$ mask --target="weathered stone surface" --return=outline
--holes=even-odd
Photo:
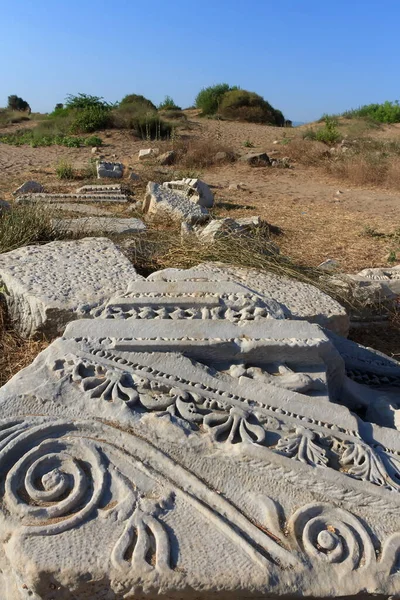
[[[251,166],[269,166],[271,163],[269,158],[267,154],[263,152],[259,153],[250,153],[245,155],[240,158],[240,161],[245,162]]]
[[[144,160],[150,158],[152,158],[158,155],[160,151],[158,148],[149,148],[147,149],[141,149],[139,152],[138,156],[139,160]]]
[[[343,336],[348,335],[349,325],[349,318],[344,308],[337,302],[312,285],[306,284],[284,277],[273,274],[245,268],[228,266],[221,263],[204,263],[190,270],[168,269],[153,273],[148,279],[168,281],[199,280],[220,281],[225,280],[238,282],[264,297],[272,298],[284,306],[287,318],[299,320],[306,320],[312,323],[316,323]]]
[[[330,272],[334,271],[338,269],[340,265],[338,261],[334,259],[329,258],[324,261],[320,264],[319,263],[318,268],[325,271]]]
[[[205,208],[211,208],[214,203],[214,196],[211,190],[207,184],[199,179],[191,178],[185,178],[181,180],[162,183],[164,187],[174,190],[180,193],[185,197],[189,199],[193,202]]]
[[[139,219],[134,218],[100,217],[83,217],[79,218],[59,219],[55,220],[56,225],[64,230],[76,233],[90,233],[94,232],[101,233],[119,234],[126,233],[138,233],[144,231],[146,228],[145,224]]]
[[[44,192],[44,187],[39,183],[35,181],[31,180],[29,181],[28,181],[23,184],[13,192],[13,195],[32,193],[40,193]]]
[[[70,323],[64,335],[0,390],[1,440],[0,568],[3,600],[28,600],[111,598],[211,598],[217,594],[222,598],[270,598],[389,597],[400,593],[398,566],[400,550],[400,433],[392,428],[377,426],[352,413],[340,401],[347,382],[342,358],[320,328],[309,323],[273,320],[241,325],[219,320],[120,320],[100,319]]]
[[[95,216],[108,216],[113,214],[112,212],[102,207],[97,207],[92,204],[88,205],[76,203],[68,202],[64,204],[60,203],[61,204],[54,203],[50,206],[52,211],[59,211],[76,213],[80,213]]]
[[[117,195],[118,193],[122,193],[122,189],[121,184],[112,184],[110,185],[85,185],[77,189],[76,192],[79,194],[91,194],[98,193],[102,195],[110,193],[112,195]]]
[[[163,166],[167,166],[173,164],[176,156],[174,151],[171,150],[160,155],[157,160],[158,163]]]
[[[205,242],[210,243],[216,240],[229,236],[251,236],[259,228],[264,224],[260,218],[256,216],[236,219],[227,218],[211,220],[204,228],[197,231],[199,238]],[[266,237],[265,252],[274,254],[279,253],[279,248],[272,242],[268,242]]]
[[[356,279],[357,281],[366,280],[377,282],[381,285],[382,291],[386,290],[395,294],[400,294],[400,264],[394,267],[382,268],[368,268],[363,270],[357,274]]]
[[[63,242],[54,242],[40,246],[28,246],[0,255],[0,280],[5,289],[4,295],[10,315],[18,331],[24,336],[40,333],[51,335],[62,333],[66,323],[83,316],[96,306],[103,303],[118,291],[122,293],[126,290],[128,282],[139,277],[131,263],[122,254],[110,240],[102,238],[91,238],[77,241]]]
[[[143,204],[143,212],[152,215],[163,215],[173,220],[184,221],[193,224],[200,224],[206,222],[209,218],[209,213],[205,208],[195,203],[188,199],[183,195],[160,184],[149,182]]]
[[[105,178],[122,178],[124,166],[120,163],[116,163],[103,161],[97,161],[97,175],[98,179]]]
[[[42,203],[79,202],[89,203],[96,202],[125,203],[129,200],[126,195],[116,192],[115,194],[106,192],[104,193],[95,193],[90,192],[86,193],[67,193],[31,194],[19,196],[15,202],[20,204],[27,203],[33,203],[37,202]]]
[[[223,319],[236,323],[247,321],[258,321],[266,319],[285,319],[284,309],[274,299],[262,297],[243,286],[237,283],[229,281],[218,282],[212,281],[166,281],[150,279],[146,281],[133,281],[128,287],[128,291],[122,296],[115,296],[109,300],[105,308],[100,307],[93,310],[91,315],[112,319],[204,319],[218,320]]]

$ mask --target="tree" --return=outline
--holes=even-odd
[[[223,97],[227,92],[231,91],[238,90],[237,86],[232,87],[225,83],[222,83],[202,89],[197,96],[195,100],[196,109],[197,108],[201,109],[203,115],[212,115],[217,113],[218,109]]]
[[[16,111],[30,111],[30,107],[28,103],[20,97],[16,95],[10,95],[8,98],[8,109]]]

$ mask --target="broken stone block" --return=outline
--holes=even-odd
[[[76,203],[68,203],[63,204],[59,204],[55,203],[51,204],[51,210],[55,212],[62,211],[62,212],[77,213],[86,214],[92,216],[110,216],[114,214],[107,210],[102,207],[97,207],[92,204],[88,205]]]
[[[175,152],[173,151],[169,151],[160,155],[157,160],[158,162],[161,166],[166,166],[171,165],[174,163],[175,159]]]
[[[109,185],[85,185],[77,189],[76,192],[78,194],[100,194],[102,195],[107,194],[116,195],[122,193],[122,189],[121,184],[113,184]]]
[[[228,218],[212,220],[204,228],[197,231],[198,237],[204,242],[211,243],[217,240],[232,236],[251,236],[262,224],[262,220],[258,217],[248,217],[250,218],[234,219]],[[265,242],[265,253],[270,254],[279,254],[279,248],[266,237]]]
[[[139,160],[142,160],[150,158],[157,156],[160,152],[158,148],[149,148],[147,149],[141,149],[138,156]]]
[[[13,192],[13,195],[23,194],[34,193],[40,193],[44,192],[44,187],[36,181],[31,180],[29,181],[28,181],[23,184]]]
[[[211,190],[207,184],[199,179],[191,178],[185,178],[181,180],[162,183],[164,187],[177,191],[195,203],[206,208],[211,208],[214,203],[214,196]]]
[[[143,204],[143,213],[151,215],[163,215],[173,220],[184,221],[193,224],[200,224],[206,222],[209,218],[209,213],[204,207],[191,201],[182,194],[168,188],[162,185],[153,182],[149,182],[147,186],[145,198]]]
[[[357,274],[356,279],[357,281],[368,280],[379,283],[381,285],[382,289],[400,295],[400,264],[394,267],[380,268],[368,268],[363,270]]]
[[[149,279],[169,281],[189,281],[194,280],[215,281],[234,281],[243,285],[263,297],[272,298],[284,307],[286,319],[305,320],[317,324],[342,336],[347,336],[349,329],[349,317],[345,309],[335,300],[314,286],[272,273],[239,267],[231,266],[221,263],[203,263],[192,269],[185,270],[175,269],[167,269],[150,274]]]
[[[317,268],[330,272],[338,269],[340,265],[338,261],[334,259],[329,258],[324,261],[320,264],[319,264]]]
[[[86,193],[66,193],[32,194],[19,196],[16,200],[16,204],[43,203],[51,203],[70,202],[74,203],[78,202],[89,203],[97,202],[124,203],[128,202],[128,197],[126,195],[119,192],[112,193],[112,192],[90,192]]]
[[[247,154],[241,157],[239,161],[245,162],[251,166],[255,167],[258,166],[270,166],[271,162],[267,154],[263,152],[259,153],[253,153]]]
[[[93,308],[109,299],[116,291],[125,292],[130,280],[140,278],[132,265],[109,239],[103,238],[87,238],[83,240],[54,242],[45,245],[23,247],[0,256],[0,280],[10,316],[16,328],[22,336],[30,336],[37,333],[51,336],[62,333],[66,324],[89,313]]]
[[[253,598],[386,598],[399,595],[400,510],[400,433],[393,428],[379,427],[355,414],[339,401],[346,382],[343,360],[321,328],[305,322],[275,321],[236,324],[213,319],[193,321],[182,320],[84,320],[69,324],[62,339],[58,339],[0,390],[1,429],[0,552],[2,600],[68,598],[172,598],[205,600],[217,596],[242,600]]]
[[[140,219],[134,218],[100,217],[91,216],[93,217],[87,217],[64,219],[55,219],[54,222],[57,227],[65,231],[68,231],[74,233],[95,233],[112,234],[135,233],[139,233],[145,230],[146,226]]]
[[[98,179],[105,178],[122,178],[124,166],[120,163],[107,162],[103,161],[97,161],[97,175]]]

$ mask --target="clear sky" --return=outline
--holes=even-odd
[[[29,102],[33,111],[48,112],[69,93],[75,94],[80,92],[102,96],[113,103],[129,93],[140,93],[158,103],[168,94],[182,107],[192,105],[197,92],[204,86],[225,82],[259,93],[292,120],[309,121],[319,117],[325,112],[338,112],[367,103],[399,99],[400,19],[400,0],[229,0],[44,0],[0,0],[0,106],[6,105],[8,95],[17,94]]]

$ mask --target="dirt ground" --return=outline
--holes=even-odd
[[[235,217],[259,215],[271,224],[281,227],[283,233],[277,241],[283,254],[304,265],[316,266],[328,258],[337,259],[343,272],[356,272],[367,267],[388,266],[388,255],[394,253],[400,262],[399,243],[388,237],[367,235],[366,231],[374,230],[384,234],[390,234],[400,227],[400,195],[388,189],[354,186],[329,176],[319,168],[294,163],[292,169],[274,168],[253,168],[241,161],[205,168],[182,171],[182,176],[198,176],[213,186],[216,198],[214,215]],[[61,159],[69,161],[75,168],[84,169],[93,157],[90,148],[12,146],[0,143],[0,198],[12,200],[12,190],[28,179],[35,179],[51,190],[74,190],[81,182],[59,182],[55,176],[55,166]],[[178,130],[183,139],[206,139],[231,148],[238,154],[264,151],[272,158],[285,157],[286,139],[301,135],[301,128],[288,129],[252,124],[225,122],[198,118],[189,111],[187,126]],[[138,161],[138,150],[144,147],[159,147],[161,151],[171,148],[172,142],[148,142],[134,138],[130,132],[111,130],[99,133],[104,145],[99,152],[107,159],[122,162],[140,175],[146,167]],[[397,324],[394,329],[386,330],[382,328],[353,332],[352,338],[400,358],[400,330]],[[400,139],[400,125],[384,127],[374,134],[379,138]],[[9,132],[33,125],[29,124],[8,126]],[[228,190],[231,183],[241,183],[241,190]],[[142,199],[137,189],[137,199]],[[168,167],[173,171],[180,167]]]
[[[400,196],[392,191],[379,188],[356,187],[339,181],[316,168],[293,164],[294,169],[254,168],[240,162],[236,162],[193,172],[215,187],[216,197],[216,215],[221,216],[259,215],[270,223],[281,227],[284,233],[278,241],[282,252],[300,263],[315,266],[328,258],[337,259],[343,271],[354,272],[366,267],[386,265],[389,253],[400,249],[393,246],[393,241],[388,238],[365,236],[365,229],[373,229],[386,234],[393,233],[400,225]],[[0,197],[11,199],[11,191],[24,180],[34,178],[48,186],[61,187],[55,176],[55,166],[63,158],[78,168],[85,168],[92,157],[90,148],[68,148],[57,146],[33,148],[29,146],[18,147],[0,144]],[[299,129],[290,130],[254,124],[236,123],[200,119],[191,116],[188,129],[180,130],[181,136],[210,139],[232,148],[238,153],[265,151],[273,157],[285,157],[285,145],[273,143],[289,136],[300,135]],[[138,149],[150,144],[136,139],[127,131],[109,131],[100,134],[105,144],[101,152],[107,159],[120,161],[139,172],[144,168],[137,160]],[[389,135],[400,140],[400,127],[393,126],[380,132],[376,135]],[[228,189],[230,183],[243,183],[243,189],[233,191]],[[170,147],[170,142],[152,142],[151,146]],[[72,190],[77,186],[76,181],[61,185]],[[254,147],[246,149],[245,142],[250,142]],[[9,130],[21,128],[19,124],[7,129]]]

